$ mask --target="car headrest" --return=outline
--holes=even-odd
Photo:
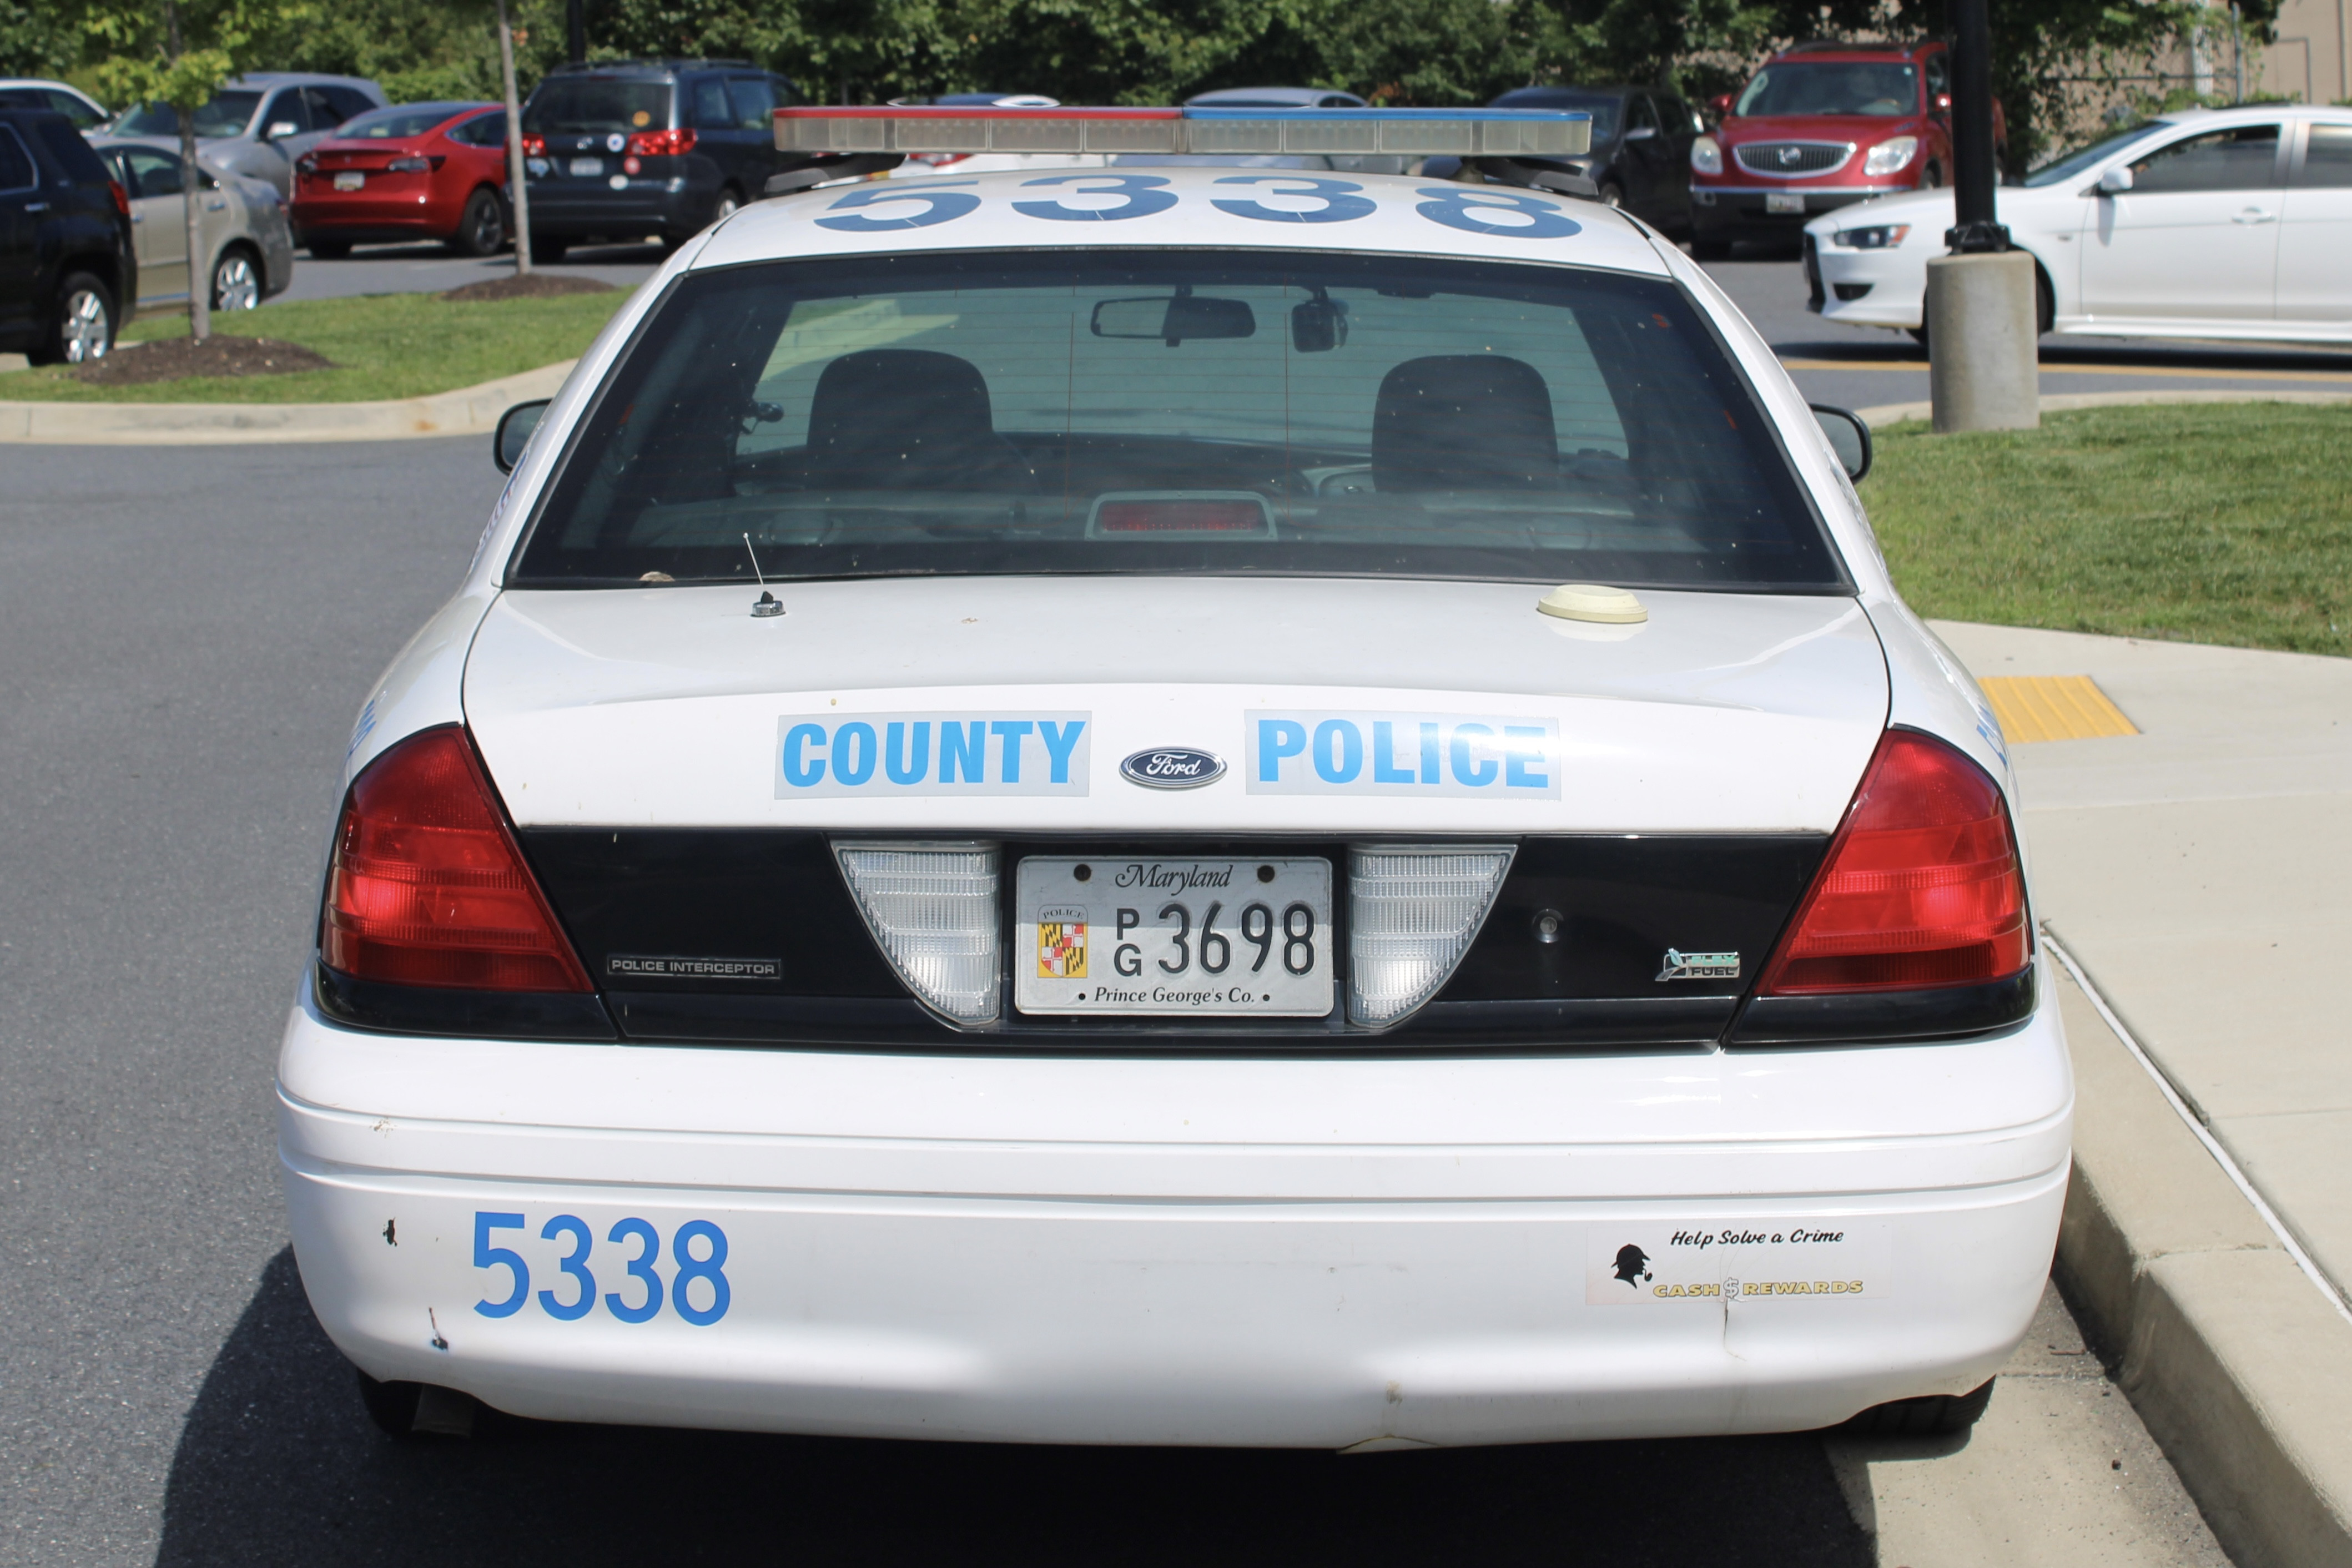
[[[986,382],[975,365],[953,354],[918,350],[871,350],[846,354],[828,363],[819,376],[812,399],[808,443],[811,460],[818,468],[863,488],[924,488],[960,481],[976,462],[1002,462]]]
[[[1559,464],[1552,403],[1543,376],[1525,361],[1496,354],[1421,357],[1394,366],[1382,381],[1375,406],[1371,444],[1373,481],[1380,492],[1555,489],[1559,485]]]

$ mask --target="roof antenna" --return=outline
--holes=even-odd
[[[786,612],[784,607],[766,588],[762,572],[747,530],[741,535],[755,572],[763,589],[761,596],[751,608],[751,613],[755,618],[769,618],[782,616]]]

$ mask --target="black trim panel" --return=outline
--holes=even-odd
[[[1730,1047],[1849,1044],[1865,1045],[1945,1039],[1988,1033],[2024,1022],[2034,1010],[2038,992],[2032,965],[2013,977],[1977,985],[1884,992],[1758,998],[1749,1003],[1726,1043]]]
[[[360,980],[313,960],[310,977],[311,994],[320,1016],[338,1025],[377,1031],[457,1037],[518,1038],[600,1042],[615,1042],[620,1037],[600,999],[593,994],[504,992],[402,986]]]

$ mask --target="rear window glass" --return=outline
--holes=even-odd
[[[524,109],[524,129],[537,134],[593,133],[668,128],[671,88],[667,82],[635,80],[558,79],[542,83]]]
[[[751,579],[746,536],[770,578],[995,572],[1294,573],[1835,589],[1843,578],[1751,392],[1694,308],[1671,283],[1576,268],[1322,254],[1102,251],[933,254],[770,263],[685,277],[644,326],[575,441],[518,560],[512,581],[538,585]]]
[[[440,125],[474,106],[462,103],[438,103],[399,107],[365,113],[341,125],[334,133],[341,139],[406,139],[426,135]]]

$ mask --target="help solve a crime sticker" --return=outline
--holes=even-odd
[[[1884,1297],[1892,1293],[1890,1227],[1883,1220],[1774,1218],[1763,1220],[1697,1219],[1675,1223],[1638,1222],[1613,1227],[1598,1223],[1588,1228],[1586,1301],[1592,1305],[1643,1305],[1678,1301],[1841,1301]]]

